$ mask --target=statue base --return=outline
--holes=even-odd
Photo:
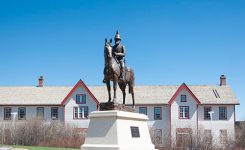
[[[135,108],[131,107],[132,106],[127,106],[124,104],[120,104],[112,102],[108,102],[104,103],[100,103],[100,109],[98,110],[102,111],[115,110],[123,111],[132,112],[136,112]]]
[[[90,122],[88,130],[86,135],[85,142],[81,147],[81,150],[155,150],[154,145],[152,144],[147,123],[148,117],[142,114],[122,111],[114,110],[108,111],[95,111],[90,113]]]

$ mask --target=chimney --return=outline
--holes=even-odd
[[[40,76],[38,80],[39,82],[38,83],[38,87],[43,87],[43,84],[44,80],[43,76]]]
[[[222,86],[226,85],[226,76],[225,75],[221,75],[220,78],[220,86]]]

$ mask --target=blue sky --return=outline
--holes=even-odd
[[[87,85],[102,85],[103,71],[103,55],[104,37],[110,38],[114,37],[116,30],[120,31],[122,38],[122,43],[126,48],[127,54],[126,59],[128,66],[134,68],[136,75],[136,85],[179,85],[184,82],[190,85],[213,85],[219,83],[219,76],[224,73],[227,77],[227,81],[242,104],[237,107],[237,120],[245,119],[245,97],[244,93],[245,75],[244,65],[245,61],[245,1],[215,0],[198,1],[194,0],[167,0],[163,1],[133,0],[114,1],[104,0],[90,0],[78,1],[58,0],[27,1],[1,0],[0,5],[0,86],[9,86],[37,85],[37,78],[41,75],[45,76],[45,85],[73,85],[81,78]]]

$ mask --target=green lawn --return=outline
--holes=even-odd
[[[15,145],[17,146],[12,145],[8,147],[17,148],[21,148],[31,150],[80,150],[78,149],[65,148],[61,148],[47,147],[42,147],[28,146],[19,146]],[[4,146],[6,145],[0,145],[0,147]]]

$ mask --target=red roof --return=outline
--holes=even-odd
[[[197,103],[198,104],[200,104],[200,102],[197,98],[185,83],[183,83],[178,89],[172,97],[168,103],[168,105],[171,105],[174,101],[181,91],[185,89],[193,98]]]
[[[87,93],[88,91],[88,93],[92,98],[95,102],[97,104],[99,104],[99,102],[91,92],[81,79],[77,82],[77,83],[68,94],[61,103],[62,105],[66,105],[64,104],[66,103],[68,99],[76,89],[80,86],[84,88]]]

